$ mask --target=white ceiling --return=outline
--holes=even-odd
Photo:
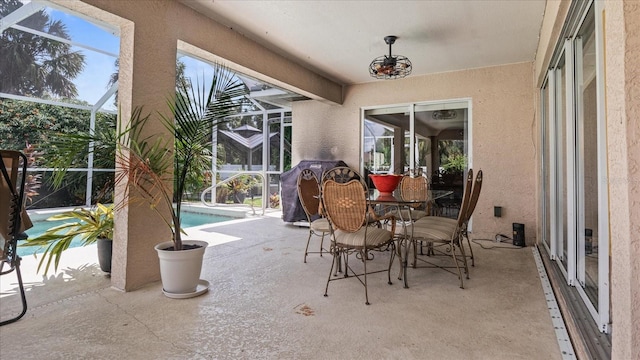
[[[388,47],[383,40],[385,35],[395,35],[399,38],[393,46],[393,54],[407,56],[413,63],[412,76],[529,61],[534,61],[546,0],[449,0],[393,1],[247,0],[180,0],[189,6],[282,55],[295,61],[320,74],[345,85],[375,81],[368,73],[368,64],[376,57],[388,54]]]

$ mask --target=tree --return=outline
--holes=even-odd
[[[191,89],[191,84],[190,80],[185,76],[185,72],[186,66],[182,61],[176,59],[176,88],[178,89],[182,88]],[[118,82],[119,76],[119,59],[116,59],[114,63],[116,71],[110,75],[109,81],[106,88],[109,88]],[[116,90],[114,103],[117,107],[117,101],[118,93]]]
[[[464,155],[464,140],[438,140],[438,149],[440,160],[441,167],[448,163],[451,159],[457,155]]]
[[[0,88],[0,92],[39,97],[54,96],[68,98],[77,97],[77,89],[72,80],[84,69],[85,57],[81,52],[71,50],[71,45],[19,30],[8,28],[0,34]],[[20,25],[65,39],[70,39],[66,26],[59,20],[52,21],[47,13],[41,10],[19,23]],[[0,17],[4,17],[22,6],[18,0],[3,0],[0,4]]]
[[[1,99],[0,104],[0,148],[4,149],[21,150],[27,153],[34,152],[38,155],[30,158],[29,167],[53,167],[58,156],[58,138],[60,134],[69,133],[88,132],[90,112],[85,110],[45,104],[7,99]],[[34,208],[69,206],[83,204],[86,190],[86,172],[70,172],[64,182],[63,190],[57,191],[51,188],[50,183],[52,179],[49,172],[35,173],[30,171],[29,176],[43,181],[42,188],[38,190],[40,196],[32,194]],[[96,113],[96,128],[99,133],[115,138],[116,116],[112,114]],[[110,200],[110,194],[100,194],[104,184],[114,178],[112,173],[94,173],[94,184],[92,197],[97,200]],[[94,158],[94,169],[113,169],[115,165],[115,154],[108,155],[105,150],[98,148],[95,152],[102,155]],[[80,144],[76,150],[75,164],[79,167],[87,167],[87,156],[80,150]],[[85,102],[73,101],[78,104],[89,105]],[[88,147],[88,141],[81,146]],[[55,192],[54,196],[50,195]]]

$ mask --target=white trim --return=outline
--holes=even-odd
[[[597,140],[598,180],[598,220],[598,243],[599,247],[598,258],[598,316],[596,320],[602,332],[610,333],[610,324],[609,311],[610,307],[609,270],[609,247],[610,241],[609,234],[609,208],[607,150],[607,136],[605,90],[604,47],[604,41],[603,37],[604,27],[602,20],[604,13],[602,1],[596,1],[594,14],[595,20],[596,52],[596,93],[598,114],[597,127]]]
[[[416,106],[413,102],[409,107],[409,156],[410,160],[409,161],[409,171],[411,172],[415,171],[415,148],[416,144],[415,125],[415,116]]]
[[[573,46],[575,67],[573,83],[575,117],[574,121],[575,127],[575,145],[573,158],[575,159],[575,179],[576,183],[575,196],[576,214],[575,223],[576,237],[572,239],[571,243],[577,243],[576,251],[574,252],[576,265],[576,275],[577,285],[584,287],[586,282],[585,277],[585,238],[584,234],[585,224],[585,194],[584,190],[585,162],[585,157],[584,148],[585,144],[584,135],[584,121],[583,74],[583,54],[582,49],[583,43],[581,38],[576,36],[573,42]]]
[[[0,92],[0,98],[5,98],[15,100],[46,104],[49,105],[65,107],[90,111],[95,107],[91,106],[67,103],[56,101],[24,96],[5,93]],[[103,109],[98,112],[112,114],[117,114],[117,111]]]
[[[549,102],[549,76],[547,74],[539,91],[540,107],[539,105],[540,115],[539,140],[540,149],[538,162],[539,166],[538,178],[541,180],[539,204],[540,224],[540,239],[547,251],[549,251],[550,237],[550,230],[548,234],[546,229],[550,229],[550,223],[548,215],[550,211],[548,208],[550,196],[549,184],[550,184],[548,159],[550,159],[549,152],[549,145],[548,128],[549,114],[548,110]]]
[[[466,146],[468,147],[467,152],[467,168],[473,168],[473,135],[472,137],[473,131],[473,104],[471,99],[467,99],[467,120],[465,124],[466,128],[465,129],[465,134]],[[471,226],[469,226],[469,231],[471,231]]]
[[[33,2],[23,4],[21,7],[8,14],[8,15],[0,19],[0,33],[4,32],[5,30],[9,28],[39,11],[45,8],[45,4],[41,2],[35,1],[31,1]]]
[[[95,26],[96,26],[116,37],[120,37],[120,28],[106,22],[93,17],[88,16],[84,14],[65,7],[57,4],[50,1],[42,0],[36,0],[36,2],[43,3],[48,7],[65,13],[79,18],[88,22]]]
[[[548,129],[549,149],[549,206],[550,234],[549,245],[550,247],[549,252],[551,260],[557,260],[558,256],[557,252],[558,246],[558,236],[560,232],[558,225],[559,214],[558,209],[558,183],[557,179],[558,175],[557,171],[558,167],[558,136],[557,131],[556,92],[557,88],[556,79],[556,69],[552,68],[548,72],[549,81],[548,85],[549,93],[549,118],[547,122]]]
[[[29,33],[55,41],[67,44],[72,46],[81,48],[99,53],[116,58],[120,57],[118,54],[109,52],[101,49],[70,40],[56,36],[37,30],[36,30],[19,25],[13,25],[12,28],[25,32]]]
[[[576,175],[575,177],[577,167],[574,154],[576,146],[576,132],[575,111],[575,95],[573,77],[575,70],[573,59],[575,59],[571,38],[565,40],[565,45],[566,91],[565,95],[566,107],[566,146],[565,151],[567,183],[566,185],[567,201],[566,207],[567,215],[567,238],[565,239],[567,247],[567,257],[566,261],[567,269],[567,283],[574,287],[576,280],[576,245],[575,241],[569,241],[576,238],[576,232],[577,216],[576,211],[577,207],[576,196],[577,192]]]

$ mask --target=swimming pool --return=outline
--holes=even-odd
[[[213,214],[209,214],[194,212],[182,212],[182,228],[186,228],[208,224],[217,223],[237,219],[237,217],[225,216]],[[26,231],[29,238],[33,238],[42,234],[47,230],[53,227],[61,225],[67,222],[73,222],[69,220],[65,220],[47,221],[45,217],[39,220],[37,217],[32,218],[33,223],[33,227]],[[23,257],[25,256],[43,252],[42,248],[35,246],[21,246],[21,241],[18,246],[18,255]],[[70,243],[70,248],[81,246],[81,240],[77,238]],[[54,216],[52,214],[48,216]]]

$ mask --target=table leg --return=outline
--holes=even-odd
[[[404,288],[409,288],[407,280],[407,273],[408,259],[410,244],[409,237],[408,239],[405,235],[404,241],[403,241],[405,245],[405,254],[403,260],[403,276]]]
[[[409,218],[407,222],[404,227],[404,236],[405,252],[403,261],[404,283],[404,288],[409,288],[407,278],[407,274],[408,260],[410,249],[412,245],[413,237],[413,231],[414,231],[412,218],[411,213],[411,209],[409,206]],[[407,226],[411,226],[410,232],[410,236],[407,232]]]
[[[409,288],[407,278],[408,257],[410,244],[406,229],[407,224],[402,223],[403,229],[403,234],[398,236],[398,240],[397,253],[399,261],[401,268],[398,277],[399,280],[403,280],[404,288]],[[404,249],[404,255],[403,252],[403,247]]]

